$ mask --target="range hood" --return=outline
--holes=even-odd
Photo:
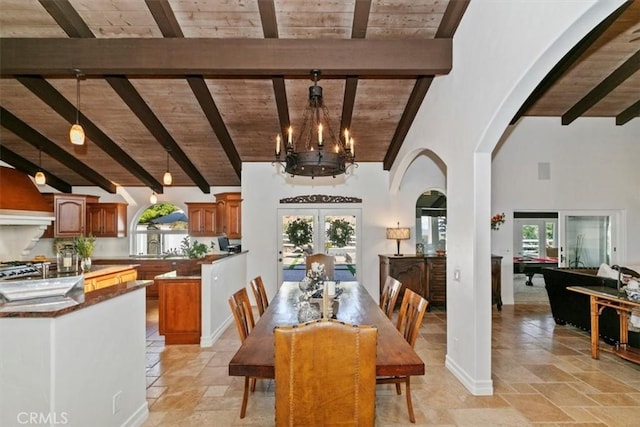
[[[22,172],[8,167],[0,166],[0,261],[21,260],[27,257],[46,229],[55,219],[52,208],[42,196],[29,176]]]

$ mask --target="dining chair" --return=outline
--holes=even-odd
[[[377,328],[371,326],[351,325],[339,321],[326,319],[293,326],[279,326],[274,329],[275,353],[275,416],[276,426],[315,426],[334,425],[373,426],[375,418],[376,350]]]
[[[397,328],[407,341],[413,349],[425,313],[429,302],[421,296],[410,289],[406,289],[405,291],[397,321]],[[410,421],[415,424],[415,418],[412,404],[410,388],[410,376],[393,376],[389,377],[379,377],[375,380],[377,384],[395,384],[398,395],[402,394],[400,384],[405,383],[406,393],[406,398]]]
[[[268,307],[269,303],[263,281],[260,275],[251,280],[250,284],[253,294],[255,298],[258,310],[260,316],[262,316],[267,307]]]
[[[228,300],[229,305],[233,314],[236,326],[241,342],[244,342],[247,337],[252,330],[255,324],[252,309],[246,288],[242,288],[234,293]],[[245,418],[249,390],[255,391],[256,378],[246,376],[244,382],[244,389],[240,417],[241,418]]]
[[[306,271],[310,271],[312,263],[316,262],[320,264],[324,264],[325,268],[325,273],[328,279],[334,279],[334,256],[321,253],[315,253],[317,254],[308,255],[306,258]]]
[[[387,276],[382,292],[380,296],[380,307],[390,320],[392,317],[402,284],[396,279],[390,276]]]

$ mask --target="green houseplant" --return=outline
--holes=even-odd
[[[95,237],[90,234],[87,236],[79,236],[74,239],[74,247],[76,252],[80,258],[82,267],[85,271],[91,269],[91,257],[93,253],[95,246]]]

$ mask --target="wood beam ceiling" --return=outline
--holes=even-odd
[[[72,186],[68,183],[28,160],[9,149],[3,146],[0,152],[0,159],[8,164],[12,165],[17,169],[23,171],[32,176],[33,176],[39,171],[45,172],[46,177],[46,184],[62,192],[69,193],[72,191]]]
[[[86,179],[108,192],[114,194],[116,193],[117,189],[116,185],[96,172],[85,164],[81,162],[74,156],[69,153],[25,123],[9,111],[0,106],[0,124],[5,128],[12,132],[22,139],[48,155]],[[59,190],[67,192],[61,188],[57,187]],[[47,178],[52,174],[48,173]],[[7,149],[4,147],[1,151]],[[68,187],[64,186],[65,190]]]
[[[616,117],[616,125],[623,125],[632,119],[640,116],[640,100],[639,100],[626,109],[617,116]]]
[[[23,75],[39,75],[74,76],[74,69],[81,69],[86,76],[118,75],[163,77],[193,75],[208,77],[235,77],[270,78],[275,75],[290,78],[309,78],[309,71],[322,64],[323,78],[353,76],[377,78],[384,77],[407,78],[448,73],[452,66],[452,42],[451,38],[422,40],[320,39],[234,39],[136,38],[93,39],[83,38],[60,39],[0,38],[0,59],[2,76]]]

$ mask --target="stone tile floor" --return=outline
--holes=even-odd
[[[640,366],[623,360],[607,352],[601,352],[600,360],[591,360],[589,335],[570,326],[557,326],[551,318],[548,303],[529,303],[504,306],[501,312],[493,308],[492,361],[493,396],[474,396],[444,367],[446,351],[446,312],[434,309],[426,314],[415,348],[425,363],[426,375],[412,378],[412,393],[417,425],[442,426],[607,426],[616,427],[640,425]],[[227,364],[241,343],[232,324],[212,348],[201,348],[196,345],[179,345],[165,346],[157,326],[157,300],[148,300],[147,317],[147,396],[150,414],[144,426],[230,426],[243,425],[274,426],[274,382],[266,380],[258,380],[255,393],[250,394],[246,418],[239,418],[244,378],[228,376]],[[393,385],[378,385],[376,400],[376,426],[412,425],[408,419],[405,397],[396,395]]]

